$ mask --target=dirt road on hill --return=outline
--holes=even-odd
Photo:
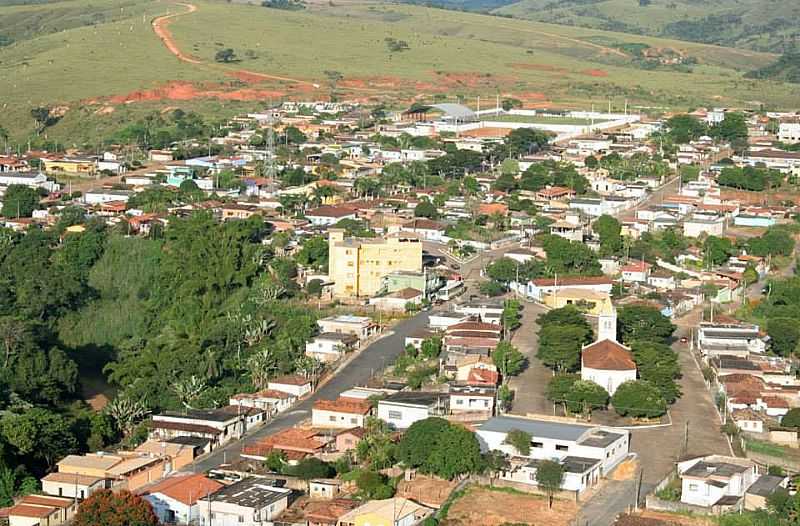
[[[154,18],[152,22],[152,26],[155,33],[161,40],[165,47],[180,60],[184,62],[196,65],[202,65],[223,71],[227,74],[240,78],[245,77],[266,81],[273,80],[311,86],[319,89],[319,85],[308,81],[246,70],[233,70],[214,64],[208,64],[197,58],[183,52],[177,44],[173,36],[168,28],[169,24],[177,18],[191,14],[197,11],[199,7],[190,3],[178,2],[175,4],[187,8],[183,12],[164,15]]]

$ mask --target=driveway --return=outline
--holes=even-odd
[[[216,468],[224,463],[231,463],[238,458],[243,445],[255,442],[266,436],[296,425],[311,416],[311,410],[315,401],[322,399],[335,399],[342,392],[354,386],[365,385],[372,376],[386,365],[391,363],[403,351],[405,336],[428,327],[428,314],[424,312],[401,322],[386,336],[376,341],[364,349],[341,370],[309,397],[297,404],[288,411],[277,416],[262,427],[240,440],[233,441],[215,450],[207,456],[185,467],[182,471],[203,472]]]

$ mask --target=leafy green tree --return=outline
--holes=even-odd
[[[394,490],[388,481],[386,476],[375,471],[365,470],[359,473],[356,479],[356,485],[364,498],[371,500],[377,500],[390,498],[394,495]]]
[[[734,248],[732,242],[727,238],[722,238],[714,236],[708,236],[704,242],[703,247],[706,264],[716,266],[725,263],[734,252]]]
[[[646,381],[638,380],[636,381],[628,381],[619,386],[612,397],[611,402],[616,412],[622,416],[630,416],[634,418],[656,418],[666,413],[667,407],[667,402],[662,396],[660,391],[657,387]]]
[[[194,180],[188,179],[183,181],[180,185],[179,190],[182,198],[190,202],[200,201],[203,197],[203,192],[198,186]]]
[[[507,290],[505,286],[501,283],[497,281],[491,280],[482,282],[479,287],[479,291],[483,294],[490,297],[495,297],[503,295]]]
[[[287,465],[287,459],[286,455],[283,451],[279,450],[272,450],[269,454],[264,462],[265,467],[266,467],[272,472],[278,473],[282,473]]]
[[[674,403],[681,395],[681,390],[676,381],[682,375],[677,353],[667,345],[659,342],[641,341],[636,341],[631,344],[632,355],[635,361],[640,379],[647,381],[658,388],[663,398],[670,403]]]
[[[56,461],[75,450],[77,446],[70,424],[65,418],[51,411],[41,408],[32,408],[22,414],[5,416],[0,422],[0,432],[15,454],[43,461],[48,469],[52,468]]]
[[[547,256],[547,265],[556,273],[560,275],[573,275],[596,276],[602,275],[602,270],[595,252],[583,243],[574,242],[555,235],[545,235],[542,244]]]
[[[160,522],[154,513],[151,505],[141,497],[126,490],[115,492],[104,489],[94,493],[82,502],[79,506],[73,521],[74,526],[160,526]]]
[[[437,219],[439,215],[438,211],[435,205],[429,201],[425,200],[421,200],[415,207],[414,212],[415,217],[423,217],[431,219]]]
[[[504,143],[506,156],[511,157],[518,157],[522,155],[529,155],[537,152],[541,150],[549,143],[550,137],[548,133],[530,128],[519,128],[511,131],[505,139]]]
[[[772,351],[782,356],[789,357],[795,350],[800,342],[800,327],[796,319],[786,318],[771,318],[767,320],[767,332],[770,337],[770,343]]]
[[[433,337],[426,339],[422,342],[420,350],[421,355],[426,359],[431,359],[436,358],[440,355],[442,348],[442,341],[440,337]]]
[[[538,316],[536,322],[541,328],[549,325],[574,325],[583,327],[591,331],[591,326],[582,312],[572,305],[568,305],[564,307],[550,310]]]
[[[309,457],[299,461],[297,465],[292,466],[287,470],[291,475],[296,476],[304,480],[309,480],[317,478],[328,478],[335,475],[335,471],[331,465],[315,457]]]
[[[238,60],[237,59],[235,52],[232,48],[226,48],[220,50],[216,52],[215,57],[215,62],[228,63]]]
[[[575,325],[561,325],[551,324],[542,327],[539,333],[539,348],[536,356],[547,366],[560,372],[564,372],[576,370],[580,363],[580,353],[583,345],[590,343],[592,338],[592,333],[583,326]]]
[[[322,270],[327,269],[329,253],[329,245],[327,240],[321,236],[314,236],[305,241],[297,255],[296,259],[298,263],[304,266],[310,266]]]
[[[617,219],[609,215],[602,215],[593,223],[592,228],[600,236],[600,255],[609,256],[617,254],[622,250],[623,242],[621,234],[621,224]]]
[[[481,462],[480,447],[474,433],[459,425],[450,423],[443,419],[434,417],[416,422],[408,429],[399,443],[398,452],[398,458],[409,467],[418,467],[422,472],[436,475],[444,478],[451,479],[460,474],[479,472],[482,466]]]
[[[755,283],[759,280],[759,276],[757,271],[752,265],[748,265],[746,269],[744,270],[743,274],[743,278],[747,285],[751,285]]]
[[[666,125],[669,135],[675,143],[687,143],[698,138],[707,133],[707,126],[698,119],[690,115],[684,114],[673,116],[667,120]]]
[[[667,343],[676,327],[657,308],[645,305],[628,305],[619,309],[618,316],[618,328],[623,342],[630,343],[639,340]]]
[[[795,246],[795,241],[793,236],[787,229],[780,227],[771,227],[760,237],[751,238],[747,241],[748,253],[758,256],[765,257],[769,255],[774,255],[789,256],[793,253]]]
[[[450,424],[437,436],[435,445],[427,459],[425,464],[421,467],[422,471],[450,480],[460,475],[480,472],[482,468],[482,460],[480,446],[475,433],[458,424]]]
[[[581,380],[577,380],[571,386],[565,397],[565,404],[569,411],[573,413],[580,413],[586,415],[590,415],[594,409],[603,409],[607,406],[609,398],[608,392],[602,387],[594,382]]]
[[[491,279],[505,283],[515,281],[518,268],[518,263],[510,258],[502,257],[490,263],[486,268],[486,275]]]
[[[500,372],[503,376],[505,382],[509,376],[516,376],[523,370],[525,363],[525,357],[520,351],[509,342],[505,341],[500,341],[492,354],[492,360]]]
[[[537,486],[544,491],[548,496],[548,507],[552,508],[553,495],[560,490],[563,483],[564,475],[564,468],[558,462],[550,460],[543,460],[537,463],[535,475]]]
[[[599,164],[597,158],[591,155],[584,159],[584,163],[587,168],[592,169],[592,170],[597,168]]]
[[[711,128],[710,132],[712,136],[726,141],[731,142],[746,140],[748,135],[746,118],[743,114],[734,112],[726,112],[723,121]]]
[[[34,210],[38,209],[40,198],[39,194],[36,189],[23,185],[13,184],[8,186],[2,199],[2,214],[6,217],[10,218],[23,217],[31,217]]]
[[[792,408],[782,417],[781,422],[781,426],[785,427],[794,428],[800,428],[800,408]]]
[[[576,381],[580,379],[579,375],[573,374],[557,374],[550,379],[546,389],[546,396],[548,400],[558,403],[565,403],[568,394],[571,390]]]
[[[530,452],[532,438],[530,434],[524,431],[516,429],[512,429],[507,434],[504,443],[513,446],[518,454],[524,456],[528,456]]]

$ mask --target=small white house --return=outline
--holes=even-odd
[[[358,338],[352,334],[334,333],[323,333],[318,335],[312,340],[306,343],[305,355],[317,359],[325,363],[334,362],[343,356],[345,352],[354,348],[358,342]]]
[[[192,524],[199,520],[200,516],[206,510],[200,510],[197,503],[199,499],[217,491],[223,487],[221,483],[208,478],[201,474],[187,474],[166,478],[149,488],[143,496],[152,506],[154,512],[161,522],[165,524]]]
[[[647,283],[651,270],[651,266],[649,263],[642,261],[635,261],[621,267],[622,281],[628,283]]]
[[[378,417],[386,422],[396,429],[406,429],[416,422],[434,416],[442,416],[448,414],[448,395],[440,393],[424,392],[404,392],[394,393],[378,402]]]
[[[724,232],[724,219],[721,217],[713,218],[709,218],[693,216],[693,217],[684,221],[683,229],[683,233],[685,237],[697,238],[704,234],[708,235],[721,236]]]
[[[286,375],[272,379],[268,383],[268,389],[270,389],[284,392],[299,398],[311,392],[312,390],[312,384],[311,380],[299,375]]]
[[[712,455],[704,457],[698,457],[678,463],[678,471],[681,481],[682,490],[681,495],[681,502],[702,507],[711,507],[717,505],[730,505],[736,502],[736,498],[743,498],[747,489],[758,479],[758,469],[756,464],[750,460],[741,458]]]
[[[364,427],[366,417],[371,413],[372,407],[369,401],[361,399],[356,399],[341,397],[336,400],[319,400],[314,403],[312,410],[312,427],[320,428],[349,429],[359,427]]]
[[[49,495],[61,497],[67,497],[82,500],[89,497],[94,492],[105,488],[106,483],[106,479],[99,477],[69,473],[55,472],[47,475],[40,479],[43,492]]]

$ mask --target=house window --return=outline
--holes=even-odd
[[[350,421],[351,424],[357,424],[357,418],[351,418]]]
[[[567,451],[569,450],[569,446],[565,445],[557,444],[556,445],[555,449],[558,451]]]
[[[544,446],[545,445],[541,442],[532,441],[531,443],[531,447],[536,448],[543,448]]]
[[[402,419],[402,413],[399,411],[394,411],[390,410],[389,412],[388,410],[388,418],[394,420],[398,420]]]
[[[238,517],[238,522],[240,523],[244,523],[244,516],[240,515]]]
[[[457,399],[456,401],[456,405],[463,405],[463,399]]]
[[[329,415],[329,421],[334,422],[338,421],[337,420],[337,417],[335,415],[331,415],[330,417]]]
[[[691,491],[697,491],[698,487],[697,484],[689,484],[688,488],[690,492]]]

